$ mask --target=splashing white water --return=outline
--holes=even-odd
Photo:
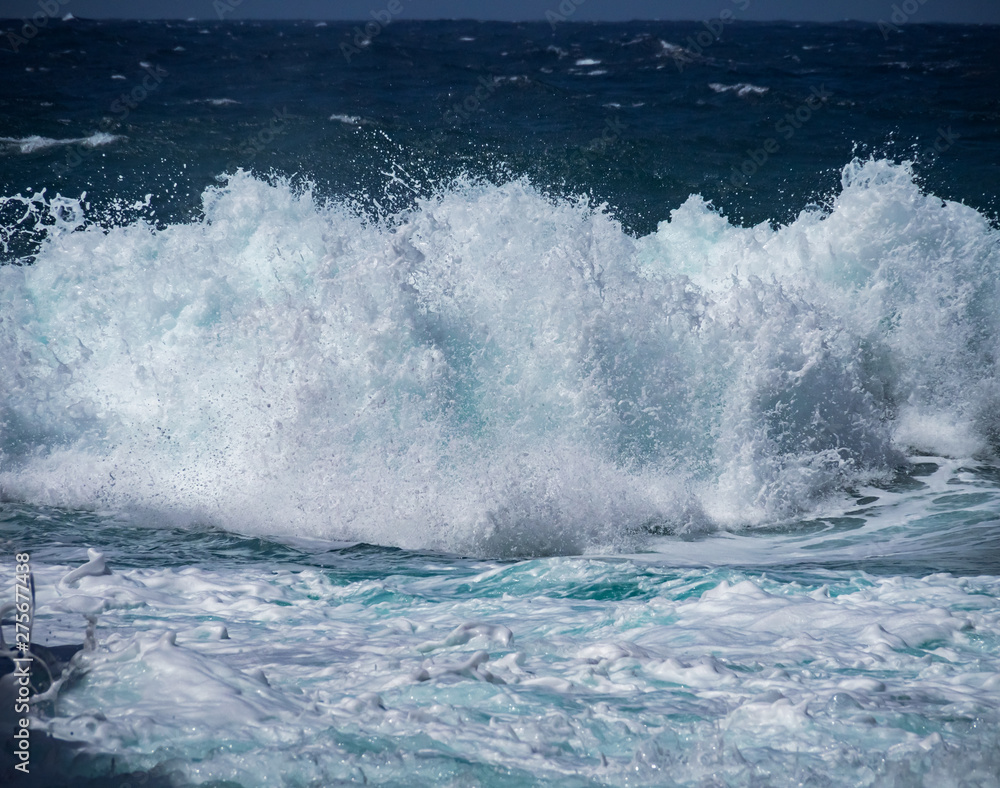
[[[845,485],[887,472],[908,448],[961,456],[987,451],[996,432],[997,232],[975,210],[921,193],[907,165],[857,161],[845,168],[842,192],[828,212],[806,211],[788,227],[738,228],[693,196],[650,236],[633,239],[611,217],[580,200],[547,198],[522,180],[499,185],[460,182],[385,223],[367,222],[342,204],[320,204],[311,193],[239,173],[224,187],[205,192],[203,220],[156,230],[141,220],[124,227],[81,226],[82,206],[61,207],[34,265],[0,268],[0,463],[0,492],[8,497],[58,505],[125,508],[211,521],[233,529],[300,534],[491,555],[581,551],[594,546],[629,547],[648,530],[745,526],[803,514]]]

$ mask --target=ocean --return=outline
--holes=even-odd
[[[1000,786],[1000,163],[1000,27],[929,25],[886,8],[886,23],[821,25],[740,22],[740,2],[723,12],[706,22],[578,23],[562,12],[527,24],[400,21],[389,3],[359,23],[188,21],[9,20],[0,25],[0,537],[0,602],[12,602],[29,568],[35,582],[31,643],[80,648],[62,674],[33,681],[29,776],[8,727],[2,766],[10,785],[137,786]],[[15,645],[15,621],[5,609],[4,642]],[[0,693],[8,726],[14,697]]]

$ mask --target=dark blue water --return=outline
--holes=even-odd
[[[997,27],[907,25],[884,35],[877,26],[731,23],[719,38],[697,23],[582,24],[442,22],[394,22],[358,49],[349,23],[74,22],[54,22],[15,52],[2,51],[4,138],[83,139],[101,131],[123,137],[111,146],[54,146],[23,155],[8,141],[0,170],[0,190],[5,194],[43,187],[74,197],[85,190],[96,205],[152,194],[154,214],[161,223],[198,213],[202,189],[236,167],[292,175],[315,182],[322,194],[356,199],[367,208],[394,210],[460,172],[499,178],[527,175],[536,186],[562,194],[586,193],[605,203],[635,232],[648,233],[690,194],[699,193],[733,219],[747,223],[790,220],[808,203],[828,200],[838,185],[840,168],[855,155],[913,159],[926,188],[943,198],[960,200],[992,215],[1000,181]]]

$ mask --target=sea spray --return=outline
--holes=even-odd
[[[30,265],[0,267],[0,450],[0,495],[39,504],[135,510],[247,531],[296,534],[487,555],[537,554],[635,548],[648,532],[744,527],[804,515],[843,488],[890,473],[908,448],[964,455],[988,451],[997,432],[995,394],[997,233],[975,210],[922,193],[906,164],[855,160],[844,169],[842,190],[827,211],[808,210],[787,226],[736,227],[694,195],[647,237],[631,238],[609,214],[584,200],[546,196],[522,179],[500,184],[461,180],[382,222],[369,221],[342,202],[321,202],[308,190],[239,173],[204,193],[202,219],[157,229],[144,220],[108,227],[83,223],[84,205],[59,208],[73,227],[54,226]]]

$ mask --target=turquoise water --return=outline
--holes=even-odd
[[[493,560],[363,545],[244,537],[209,527],[161,528],[118,515],[4,504],[4,541],[21,544],[29,533],[39,595],[36,637],[40,642],[81,642],[85,615],[97,615],[96,646],[78,655],[73,677],[54,699],[38,703],[39,727],[63,742],[87,742],[87,758],[53,746],[44,766],[81,784],[118,774],[122,784],[324,785],[365,781],[388,785],[695,785],[712,784],[995,785],[998,771],[1000,580],[982,570],[997,558],[996,470],[922,461],[890,487],[864,490],[863,508],[758,533],[653,538],[641,554]],[[85,543],[100,546],[113,573],[61,582]]]

